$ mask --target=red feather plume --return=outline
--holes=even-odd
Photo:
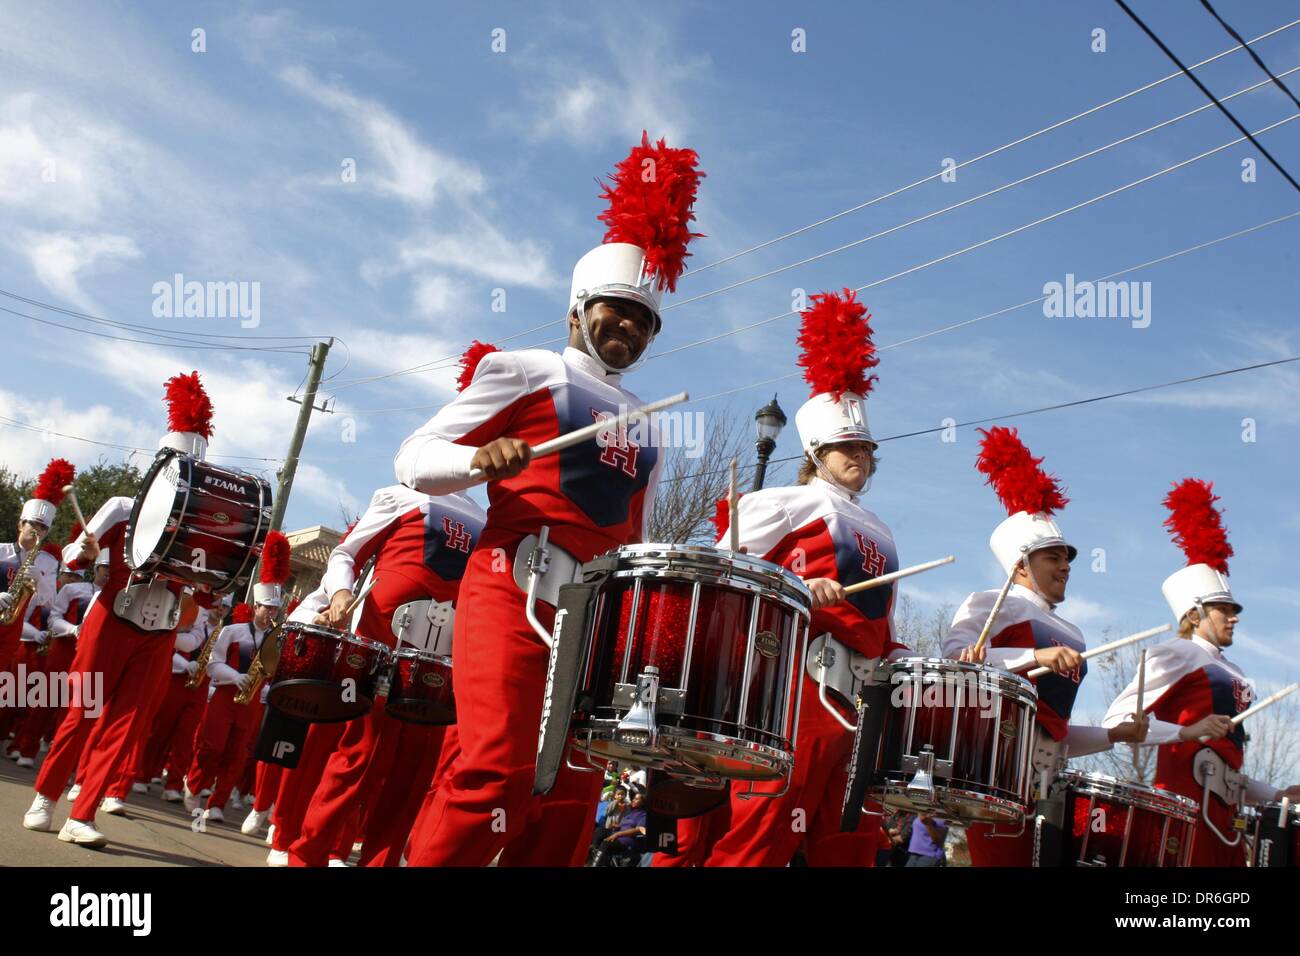
[[[213,407],[196,370],[189,375],[179,374],[165,382],[165,397],[169,409],[168,414],[169,430],[177,432],[197,433],[206,439],[211,439]]]
[[[62,565],[62,549],[57,545],[51,542],[47,541],[41,545],[41,550],[53,557]]]
[[[1069,500],[1064,495],[1058,479],[1041,469],[1042,458],[1033,456],[1020,440],[1016,429],[996,426],[990,430],[978,429],[983,436],[976,468],[984,474],[1010,515],[1024,511],[1032,514],[1043,513],[1049,517],[1066,506]]]
[[[647,270],[655,275],[659,290],[675,291],[676,282],[684,270],[688,243],[703,235],[689,231],[698,184],[705,174],[698,170],[698,155],[694,150],[669,148],[663,139],[652,145],[644,130],[642,140],[616,168],[609,182],[602,184],[601,197],[609,206],[598,218],[609,227],[602,241],[629,243],[644,248]]]
[[[797,341],[803,351],[797,364],[805,370],[805,379],[811,387],[811,396],[829,392],[837,402],[846,391],[864,396],[869,393],[878,376],[867,376],[866,371],[878,364],[867,308],[857,300],[854,290],[846,288],[840,293],[819,293],[812,296],[810,307],[801,313],[802,322]]]
[[[1234,556],[1234,550],[1228,542],[1220,511],[1214,506],[1220,497],[1213,494],[1211,483],[1191,478],[1187,478],[1175,484],[1163,501],[1170,514],[1163,524],[1170,530],[1173,540],[1184,553],[1189,564],[1206,564],[1225,575],[1228,573],[1228,558]]]
[[[290,574],[290,545],[286,536],[281,532],[272,530],[268,534],[263,546],[259,579],[261,583],[280,585],[287,581]]]
[[[33,498],[45,501],[57,505],[64,499],[64,487],[72,483],[75,476],[75,468],[71,462],[61,458],[57,458],[50,461],[38,479],[33,494]]]
[[[461,357],[459,364],[460,372],[457,382],[457,392],[463,391],[472,381],[477,368],[481,360],[487,355],[493,352],[501,351],[497,346],[474,340]]]
[[[253,608],[247,603],[241,602],[233,608],[231,616],[231,623],[236,624],[241,624],[250,622],[253,618]]]

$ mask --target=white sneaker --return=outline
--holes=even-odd
[[[30,830],[39,831],[49,831],[51,827],[51,812],[54,802],[42,795],[37,794],[31,806],[24,816],[23,821],[23,827]]]
[[[221,808],[217,807],[210,807],[205,811],[205,815],[208,822],[220,823],[224,823],[224,815]]]
[[[156,785],[161,787],[163,784],[163,778],[159,776],[156,776],[150,779],[150,785]]]
[[[104,847],[108,842],[105,836],[93,826],[93,823],[77,821],[69,818],[63,826],[58,835],[58,840],[92,848]]]
[[[268,829],[267,835],[265,839],[266,845],[270,846],[274,843],[275,825],[271,824]]]
[[[17,748],[10,748],[6,745],[5,750],[5,754],[6,758],[16,760],[22,755]]]
[[[267,861],[267,865],[271,867],[288,867],[289,863],[287,851],[277,850],[272,849],[268,854]]]
[[[330,858],[326,867],[332,868],[339,867],[346,868],[350,866],[346,861],[334,858]]]
[[[68,792],[67,797],[70,803],[75,802],[79,796],[81,788],[80,784],[74,783]]]
[[[20,756],[16,762],[17,767],[24,768],[33,768],[35,765],[35,760],[32,758]]]
[[[149,791],[148,785],[138,781],[133,783],[131,789],[133,793],[143,794],[147,794]]]
[[[254,835],[258,833],[265,824],[270,812],[269,810],[260,812],[254,809],[250,811],[241,826],[241,833],[245,835]]]
[[[127,805],[125,801],[119,798],[111,796],[106,796],[102,801],[99,809],[104,812],[115,815],[125,815],[127,810]]]
[[[194,811],[198,806],[198,802],[199,796],[191,792],[186,784],[183,784],[182,799],[185,810],[192,815]]]
[[[162,791],[162,801],[172,803],[181,802],[183,798],[180,791],[170,789]]]

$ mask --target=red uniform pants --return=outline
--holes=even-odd
[[[585,860],[594,812],[602,782],[602,774],[575,772],[562,765],[551,793],[539,798],[532,793],[539,728],[550,652],[524,618],[524,596],[509,573],[493,569],[499,557],[481,541],[468,563],[458,596],[453,645],[460,754],[424,808],[411,838],[410,866],[487,865],[504,848],[499,865],[580,866]],[[549,627],[555,612],[540,601],[536,608],[542,624]]]
[[[20,642],[13,659],[12,671],[15,676],[14,686],[19,692],[18,701],[24,701],[28,692],[27,680],[33,675],[43,674],[47,671],[46,657],[37,653],[41,645],[34,642]],[[39,711],[37,707],[30,707],[25,705],[0,709],[0,742],[13,733],[15,747],[22,752],[22,743],[27,725]],[[21,672],[24,678],[21,684],[18,679]],[[25,756],[35,756],[35,754],[21,753]]]
[[[102,601],[95,601],[85,617],[73,666],[74,676],[81,689],[80,701],[75,697],[60,727],[36,781],[36,791],[56,801],[76,766],[81,790],[71,813],[72,820],[91,821],[132,738],[133,723],[140,724],[141,710],[152,690],[169,671],[174,631],[143,633],[110,612]],[[104,700],[94,699],[101,686]],[[102,707],[102,712],[93,712],[94,707]]]
[[[864,815],[855,833],[839,832],[853,737],[818,701],[818,687],[805,673],[801,713],[796,734],[794,765],[788,789],[783,796],[743,798],[748,785],[732,782],[730,829],[717,842],[704,865],[711,866],[787,866],[802,841],[809,866],[874,866],[879,826],[877,818]],[[755,785],[754,791],[778,794],[784,784],[779,780]]]
[[[264,813],[271,809],[274,803],[284,770],[283,766],[262,761],[257,761],[255,775],[254,798],[254,810]]]
[[[34,759],[39,753],[40,741],[52,738],[67,708],[50,699],[45,706],[31,708],[26,719],[16,733],[15,745],[22,756]],[[43,662],[43,670],[51,679],[51,688],[58,679],[56,675],[65,675],[70,672],[76,651],[77,638],[69,635],[51,639],[48,653],[36,659]]]
[[[217,688],[208,701],[195,738],[195,754],[186,778],[186,785],[192,794],[210,788],[211,794],[206,805],[210,808],[224,808],[230,797],[246,760],[248,743],[260,720],[261,704],[255,700],[243,705],[235,702],[236,686],[224,685]]]
[[[313,724],[309,727],[298,764],[294,769],[284,771],[275,801],[272,822],[275,827],[273,849],[286,852],[299,837],[308,807],[321,779],[328,761],[345,731],[346,723]]]

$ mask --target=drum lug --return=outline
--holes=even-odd
[[[669,715],[679,715],[684,712],[686,691],[682,689],[659,687],[656,699],[656,710]],[[616,684],[613,697],[614,706],[630,708],[635,707],[638,691],[638,684]]]
[[[638,677],[635,694],[631,709],[621,720],[614,733],[615,740],[620,743],[646,747],[654,749],[658,744],[657,716],[656,712],[659,684],[658,667],[648,666]]]
[[[906,790],[910,799],[923,798],[928,802],[933,803],[936,794],[934,785],[935,755],[931,746],[925,745],[916,760],[918,770],[907,785]]]

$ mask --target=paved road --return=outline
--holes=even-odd
[[[35,770],[17,768],[12,760],[0,758],[0,866],[75,866],[79,867],[154,866],[206,867],[213,866],[264,866],[268,847],[259,839],[243,836],[238,829],[247,811],[228,812],[229,823],[210,825],[207,833],[194,833],[181,805],[162,803],[158,787],[152,787],[149,795],[132,794],[129,799],[130,809],[126,818],[99,813],[96,824],[111,842],[103,850],[90,850],[60,842],[56,835],[71,808],[65,795],[55,806],[51,832],[39,833],[22,829],[21,819],[34,797]]]

